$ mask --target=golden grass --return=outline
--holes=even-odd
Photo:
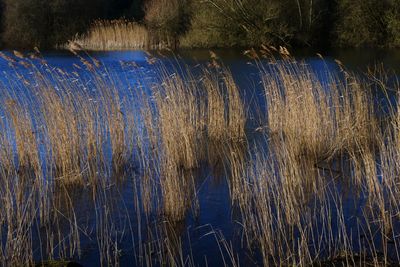
[[[192,88],[190,84],[185,82],[180,76],[173,75],[163,80],[161,84],[161,88],[152,88],[157,92],[156,99],[158,114],[157,120],[160,139],[160,147],[163,154],[162,162],[160,162],[162,170],[161,179],[161,184],[165,213],[172,218],[180,220],[184,219],[187,207],[191,205],[194,190],[193,177],[185,171],[198,167],[199,161],[202,157],[202,144],[204,136],[202,117],[196,95],[196,88]]]
[[[393,261],[389,256],[389,243],[393,241],[398,230],[394,226],[398,220],[397,216],[399,208],[396,181],[396,165],[392,160],[396,157],[397,115],[391,114],[394,119],[391,130],[380,128],[375,116],[370,88],[371,84],[359,81],[346,72],[345,80],[329,77],[323,85],[309,67],[289,59],[275,62],[270,69],[264,68],[264,85],[268,107],[268,130],[265,134],[266,144],[256,146],[249,161],[241,164],[242,194],[238,199],[243,219],[244,228],[250,246],[255,243],[261,248],[265,266],[278,266],[323,264],[326,259],[349,265],[370,263],[375,266],[385,265]],[[346,198],[345,192],[340,190],[341,186],[348,188],[355,199],[366,197],[367,205],[354,207],[361,210],[354,229],[349,233],[343,202]],[[361,254],[355,253],[354,248],[361,245]],[[381,156],[380,163],[376,160],[377,154]],[[377,234],[381,237],[377,243]]]
[[[96,225],[95,233],[102,265],[118,265],[120,254],[117,233],[118,223],[112,218],[121,203],[114,203],[111,196],[114,186],[125,181],[124,174],[130,175],[132,166],[138,164],[137,176],[133,177],[135,211],[132,218],[138,222],[138,231],[148,229],[149,240],[139,235],[136,263],[140,265],[186,265],[195,265],[195,259],[183,254],[181,237],[165,221],[178,226],[191,210],[195,216],[199,204],[196,182],[198,169],[204,166],[213,169],[220,162],[226,172],[233,207],[239,207],[246,249],[259,248],[265,266],[307,266],[335,259],[347,264],[389,264],[393,257],[388,250],[398,252],[399,196],[400,118],[399,107],[391,109],[390,123],[382,127],[376,118],[370,84],[342,70],[343,77],[328,76],[323,82],[309,66],[289,58],[274,60],[267,67],[259,62],[267,107],[266,130],[255,143],[249,143],[245,127],[247,120],[246,105],[232,74],[228,69],[215,66],[196,75],[183,67],[171,70],[157,64],[157,79],[133,85],[112,74],[96,60],[79,56],[86,71],[86,77],[51,67],[37,55],[30,60],[18,52],[14,57],[2,55],[9,63],[28,68],[29,74],[6,76],[10,84],[1,83],[0,132],[0,211],[4,216],[0,217],[0,262],[4,266],[34,265],[34,242],[32,234],[38,226],[42,231],[41,257],[45,259],[78,257],[82,256],[81,239],[88,231],[79,219],[81,203],[75,203],[73,194],[87,195],[87,203],[94,210]],[[362,199],[366,202],[357,208],[356,230],[349,231],[345,209],[346,189],[350,190],[353,200]],[[146,223],[155,215],[163,222],[154,235]],[[238,265],[232,249],[226,241],[220,249],[230,255],[231,265]],[[152,89],[148,96],[140,86]],[[122,93],[127,84],[133,87]],[[34,67],[39,60],[41,67]]]
[[[232,74],[227,70],[212,69],[211,71],[205,71],[204,74],[203,83],[207,93],[207,108],[208,106],[207,115],[207,129],[209,137],[214,141],[224,141],[228,140],[243,141],[245,138],[245,130],[244,128],[247,116],[245,110],[243,102],[236,84],[233,79]]]
[[[171,47],[171,40],[166,36],[154,33],[148,30],[147,27],[139,23],[122,19],[117,20],[98,20],[93,23],[86,33],[76,36],[70,41],[61,47],[68,49],[100,51],[142,49],[162,49]]]
[[[28,170],[33,169],[36,176],[40,177],[42,176],[41,169],[41,164],[40,162],[37,144],[37,139],[31,116],[29,115],[29,111],[27,107],[22,107],[20,103],[18,103],[13,100],[5,100],[5,109],[8,115],[11,120],[13,129],[14,129],[15,139],[17,145],[18,165],[20,169],[24,170]]]
[[[374,115],[373,105],[369,104],[372,100],[367,88],[363,88],[361,83],[352,77],[348,77],[344,82],[329,74],[325,81],[321,81],[313,71],[307,67],[296,62],[284,61],[279,67],[272,66],[270,70],[266,70],[263,80],[268,108],[268,128],[272,137],[285,142],[294,149],[299,156],[309,156],[319,160],[324,160],[338,153],[355,151],[360,147],[375,144],[374,137],[377,125]]]
[[[244,128],[246,120],[243,104],[240,99],[238,88],[233,83],[233,79],[228,71],[223,76],[227,88],[211,88],[212,84],[207,83],[208,73],[204,71],[200,79],[207,82],[203,83],[207,93],[203,94],[203,89],[188,70],[187,75],[168,72],[161,68],[161,81],[152,88],[155,93],[158,115],[156,119],[159,139],[158,143],[163,154],[160,164],[161,172],[161,190],[163,194],[164,208],[166,213],[172,218],[179,220],[184,219],[186,210],[196,202],[195,191],[192,170],[198,167],[201,162],[207,161],[207,147],[210,142],[243,142],[245,138]],[[229,98],[218,99],[218,103],[214,100],[214,95],[210,92],[226,93]],[[217,124],[216,120],[222,123]],[[218,86],[218,82],[213,85]]]

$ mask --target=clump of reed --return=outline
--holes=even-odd
[[[161,160],[161,189],[163,194],[164,208],[165,213],[172,218],[179,220],[184,219],[187,208],[187,206],[192,204],[194,187],[192,175],[185,175],[186,171],[198,167],[199,162],[202,158],[204,144],[203,115],[200,107],[202,103],[198,101],[197,89],[195,84],[187,83],[178,74],[174,74],[162,80],[161,88],[153,89],[157,91],[156,100],[158,115],[157,119],[159,134],[161,152],[163,156]]]
[[[76,65],[77,69],[87,68],[87,75],[84,79],[77,72],[67,73],[60,69],[51,67],[37,56],[27,57],[19,53],[20,60],[25,63],[22,67],[30,70],[29,74],[20,75],[16,70],[17,81],[13,85],[14,93],[10,93],[8,88],[4,88],[2,100],[5,101],[2,110],[6,118],[4,127],[9,127],[14,135],[9,142],[16,143],[18,161],[21,168],[31,166],[34,170],[37,177],[41,173],[43,165],[43,176],[53,178],[66,184],[70,182],[84,184],[88,182],[95,184],[95,176],[112,172],[125,167],[133,154],[133,131],[135,124],[131,106],[123,107],[118,88],[121,84],[118,79],[108,74],[107,70],[101,67],[98,61],[90,57],[86,59],[72,51],[80,58],[83,67]],[[6,61],[12,60],[16,62],[13,58],[6,56]],[[110,145],[105,151],[105,144]],[[27,108],[33,105],[37,108]]]
[[[173,71],[167,70],[161,64],[158,68],[159,77],[156,82],[152,84],[153,97],[156,111],[152,113],[147,104],[143,105],[147,111],[144,115],[145,126],[154,159],[156,159],[155,167],[160,177],[160,184],[163,202],[163,212],[172,220],[183,220],[189,207],[196,206],[197,198],[195,194],[193,171],[204,161],[209,161],[210,151],[209,147],[211,143],[220,148],[225,147],[225,143],[239,143],[245,140],[244,128],[246,121],[243,104],[240,97],[238,88],[233,84],[233,78],[227,69],[220,72],[224,86],[220,88],[217,81],[207,83],[206,79],[210,79],[210,73],[204,70],[199,76],[194,76],[190,71],[183,68]],[[215,99],[215,94],[224,93],[224,98]],[[197,81],[202,79],[203,83]],[[216,121],[221,122],[219,126]]]
[[[247,162],[237,164],[241,173],[234,175],[241,185],[241,198],[232,192],[238,201],[242,216],[244,229],[250,246],[255,243],[260,246],[265,266],[277,266],[286,265],[307,266],[331,261],[346,264],[364,264],[383,265],[398,261],[396,236],[398,232],[396,226],[399,222],[397,214],[399,208],[396,181],[396,165],[392,160],[396,157],[397,111],[394,107],[389,115],[394,119],[392,124],[383,128],[379,126],[370,89],[371,83],[358,80],[343,70],[344,77],[338,78],[330,76],[323,84],[308,66],[289,58],[282,61],[275,61],[270,68],[263,68],[268,114],[267,129],[265,136],[265,143],[256,143]],[[357,214],[345,214],[344,205],[353,206],[356,199],[366,199],[366,204],[354,206]],[[352,196],[345,196],[348,189]]]
[[[298,156],[313,156],[317,161],[327,159],[336,153],[356,151],[360,147],[367,145],[373,145],[377,124],[374,114],[373,105],[369,105],[372,100],[367,88],[363,88],[360,81],[350,75],[343,80],[328,73],[326,77],[320,77],[307,66],[290,60],[285,60],[265,70],[263,79],[268,109],[268,128],[272,138],[286,142],[297,151]]]
[[[247,120],[247,113],[245,105],[239,90],[230,71],[224,67],[220,66],[217,55],[211,51],[211,57],[212,61],[209,65],[210,69],[203,70],[201,82],[205,92],[206,104],[206,121],[205,123],[208,137],[207,152],[208,163],[213,167],[221,165],[229,172],[229,185],[231,196],[233,202],[244,195],[241,175],[246,156],[247,142],[245,127]]]
[[[89,50],[116,50],[149,48],[150,42],[149,33],[145,27],[135,22],[121,19],[122,20],[113,20],[109,21],[105,20],[98,20],[93,23],[86,34],[76,36],[70,43],[66,44],[66,47],[74,46],[74,43],[78,44],[81,48]]]
[[[1,177],[2,179],[6,179],[8,177],[8,173],[14,169],[14,165],[13,158],[9,156],[13,154],[12,145],[10,142],[10,139],[8,135],[6,120],[4,118],[0,118],[0,125],[1,129],[0,140],[0,163]]]
[[[201,151],[205,136],[204,129],[204,116],[203,109],[204,102],[199,95],[196,85],[193,81],[185,82],[183,78],[176,74],[172,74],[161,81],[161,88],[155,89],[157,91],[156,100],[158,113],[158,127],[162,141],[162,145],[163,151],[166,156],[165,160],[175,162],[178,166],[187,169],[192,169],[198,166],[199,160],[202,156]]]
[[[142,24],[124,19],[120,19],[116,20],[95,20],[86,33],[77,35],[67,43],[62,46],[63,48],[70,49],[100,51],[138,49],[162,49],[171,47],[171,42],[167,36],[162,36],[158,33],[154,33],[148,30],[146,26]]]
[[[207,93],[207,130],[209,138],[214,141],[227,141],[225,140],[242,141],[245,139],[245,125],[247,116],[239,90],[230,72],[226,69],[220,70],[214,68],[214,72],[210,71],[204,71],[204,75],[202,81]]]
[[[57,177],[65,182],[83,182],[83,178],[81,162],[82,152],[80,133],[79,133],[77,113],[74,106],[75,98],[67,94],[59,94],[51,88],[49,88],[41,94],[42,99],[41,111],[46,128],[45,130],[49,138],[49,150],[51,154],[50,162],[52,162],[50,166],[54,164],[56,177]]]
[[[32,170],[38,178],[42,176],[41,169],[41,165],[38,148],[37,141],[37,136],[33,120],[29,113],[31,113],[24,103],[18,103],[10,98],[9,100],[5,100],[4,106],[7,113],[6,117],[10,118],[10,122],[14,130],[15,140],[17,148],[18,164],[18,168],[21,173]],[[24,104],[24,106],[20,105]]]

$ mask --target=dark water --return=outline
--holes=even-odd
[[[262,260],[258,254],[247,251],[242,241],[240,217],[231,204],[228,185],[223,173],[216,173],[208,167],[204,165],[196,179],[196,185],[199,202],[199,209],[195,212],[189,213],[185,221],[173,226],[176,235],[182,240],[182,250],[185,260],[193,259],[198,266],[212,266],[233,265],[230,261],[226,251],[221,248],[224,240],[232,244],[234,251],[239,256],[241,266],[262,265]],[[382,63],[387,71],[400,71],[400,51],[392,50],[342,50],[322,52],[324,60],[317,56],[315,51],[295,51],[294,56],[299,59],[303,60],[318,74],[320,79],[326,79],[327,73],[340,75],[340,70],[334,60],[338,59],[351,71],[361,73],[365,71],[371,66]],[[144,222],[135,212],[135,186],[131,181],[138,174],[133,171],[122,184],[105,192],[115,200],[112,216],[116,221],[114,231],[119,232],[123,228],[133,228],[133,234],[124,234],[119,241],[120,261],[121,266],[135,266],[139,261],[135,255],[139,248],[138,235],[145,227],[138,225]],[[256,110],[265,110],[264,95],[260,82],[260,72],[256,65],[240,51],[232,50],[214,50],[222,62],[231,70],[246,103],[252,110],[251,116],[255,119],[248,122],[247,129],[250,138],[257,138],[253,132],[258,125]],[[157,72],[152,64],[148,63],[149,54],[141,51],[113,52],[91,53],[98,60],[114,75],[119,76],[129,84],[139,84],[141,79],[156,79]],[[86,221],[91,233],[83,237],[81,243],[82,257],[74,260],[85,266],[99,266],[98,246],[94,232],[95,218],[94,207],[88,204],[91,192],[84,190],[71,190],[79,220]],[[179,71],[179,65],[188,64],[194,72],[209,61],[210,55],[208,50],[183,50],[173,54],[152,52],[155,56],[159,58],[168,66],[175,66]],[[51,52],[43,54],[45,59],[52,67],[58,67],[70,72],[75,71],[84,74],[85,70],[74,67],[74,64],[82,66],[81,61],[75,56],[67,52]],[[0,60],[0,70],[3,74],[0,78],[5,84],[9,79],[4,78],[15,76],[15,70],[5,60]],[[345,212],[350,214],[355,212],[354,199],[350,198],[344,200]],[[142,87],[147,94],[151,94],[150,88]],[[26,70],[16,67],[18,72],[25,74]],[[140,71],[141,75],[136,71],[132,71],[132,64]],[[147,220],[156,223],[157,217]],[[87,80],[87,87],[89,90],[91,81]],[[119,90],[123,92],[126,88],[122,86]],[[37,252],[37,261],[41,257]]]

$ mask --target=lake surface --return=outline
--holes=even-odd
[[[242,266],[257,266],[263,264],[261,256],[257,249],[250,251],[243,242],[243,227],[238,209],[232,204],[224,166],[213,168],[205,164],[196,171],[195,183],[198,200],[198,210],[189,212],[185,220],[177,223],[166,223],[165,227],[171,230],[171,239],[179,240],[180,248],[164,246],[159,249],[167,253],[176,253],[181,265],[189,265],[193,263],[197,266],[233,266],[232,257]],[[110,230],[106,237],[114,241],[113,246],[117,247],[118,261],[121,266],[133,266],[145,262],[143,254],[157,257],[158,252],[148,244],[166,238],[157,229],[156,225],[160,225],[160,217],[154,214],[147,218],[142,213],[137,211],[138,188],[134,181],[140,175],[141,169],[134,163],[132,168],[124,175],[124,179],[101,191],[104,196],[96,200],[94,205],[91,199],[92,190],[83,188],[70,188],[70,196],[81,232],[80,248],[82,256],[71,259],[85,266],[100,266],[99,247],[101,243],[95,230],[104,211],[100,207],[107,200],[109,221],[104,229]],[[260,79],[259,67],[241,51],[216,49],[215,52],[226,67],[230,69],[239,88],[244,101],[249,109],[249,118],[245,125],[250,144],[260,141],[256,129],[265,123],[265,108],[264,92]],[[326,79],[326,75],[343,75],[335,60],[340,60],[347,69],[361,74],[370,67],[381,63],[387,69],[395,91],[394,81],[397,77],[389,71],[400,72],[400,51],[354,50],[325,51],[323,60],[313,52],[304,50],[295,52],[296,59],[302,60],[312,68],[321,80]],[[118,90],[121,94],[129,99],[135,95],[130,93],[133,88],[142,90],[147,96],[151,97],[152,89],[144,85],[143,79],[147,81],[157,80],[158,70],[148,60],[153,57],[142,51],[111,52],[91,53],[111,74],[122,81]],[[181,66],[188,66],[193,73],[197,72],[211,60],[209,50],[182,50],[174,54],[167,52],[162,53],[151,52],[169,68],[181,72]],[[59,68],[67,72],[76,72],[84,78],[86,70],[80,59],[68,52],[49,52],[42,55],[52,68]],[[5,87],[18,75],[30,75],[30,70],[19,66],[12,66],[2,58],[0,62],[1,80]],[[349,225],[354,224],[353,213],[357,213],[357,207],[363,200],[357,203],[350,192],[342,201]],[[39,236],[44,234],[39,228],[32,236],[35,252],[34,257],[36,262],[42,261],[43,257]],[[90,91],[92,82],[89,75],[85,83],[81,85]]]

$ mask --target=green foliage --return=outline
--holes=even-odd
[[[264,1],[252,0],[213,0],[199,1],[194,0],[191,7],[193,11],[192,28],[188,35],[183,38],[183,44],[187,46],[218,46],[222,47],[231,46],[241,46],[258,45],[262,43],[284,43],[290,38],[291,32],[284,21],[280,20],[282,9],[279,1],[268,0]]]
[[[353,47],[369,46],[370,47],[400,47],[400,0],[338,0],[336,31],[336,45],[340,46]]]
[[[190,22],[190,16],[188,8],[188,0],[151,0],[146,3],[145,8],[146,15],[145,16],[145,21],[147,25],[150,29],[163,32],[170,35],[180,35],[186,32],[187,29]]]
[[[332,19],[329,15],[332,7],[331,1],[323,0],[267,0],[263,1],[255,0],[193,0],[192,7],[194,15],[192,21],[192,28],[189,34],[183,38],[182,43],[187,46],[256,46],[262,44],[286,45],[290,44],[303,45],[310,45],[316,43],[323,43],[317,41],[329,38],[328,29]]]
[[[182,40],[182,44],[189,46],[253,46],[261,43],[278,44],[288,44],[298,46],[315,46],[366,47],[400,47],[400,0],[267,0],[263,1],[257,0],[193,0],[192,9],[195,10],[190,31]]]
[[[387,32],[388,36],[387,45],[391,47],[400,47],[400,0],[390,0],[389,3],[389,7],[385,15],[385,18],[387,22]]]
[[[388,9],[388,1],[376,0],[340,0],[338,6],[338,14],[336,30],[337,38],[337,46],[343,46],[357,47],[366,46],[382,46],[386,44],[387,30],[386,32],[387,24],[385,18],[385,13]]]

